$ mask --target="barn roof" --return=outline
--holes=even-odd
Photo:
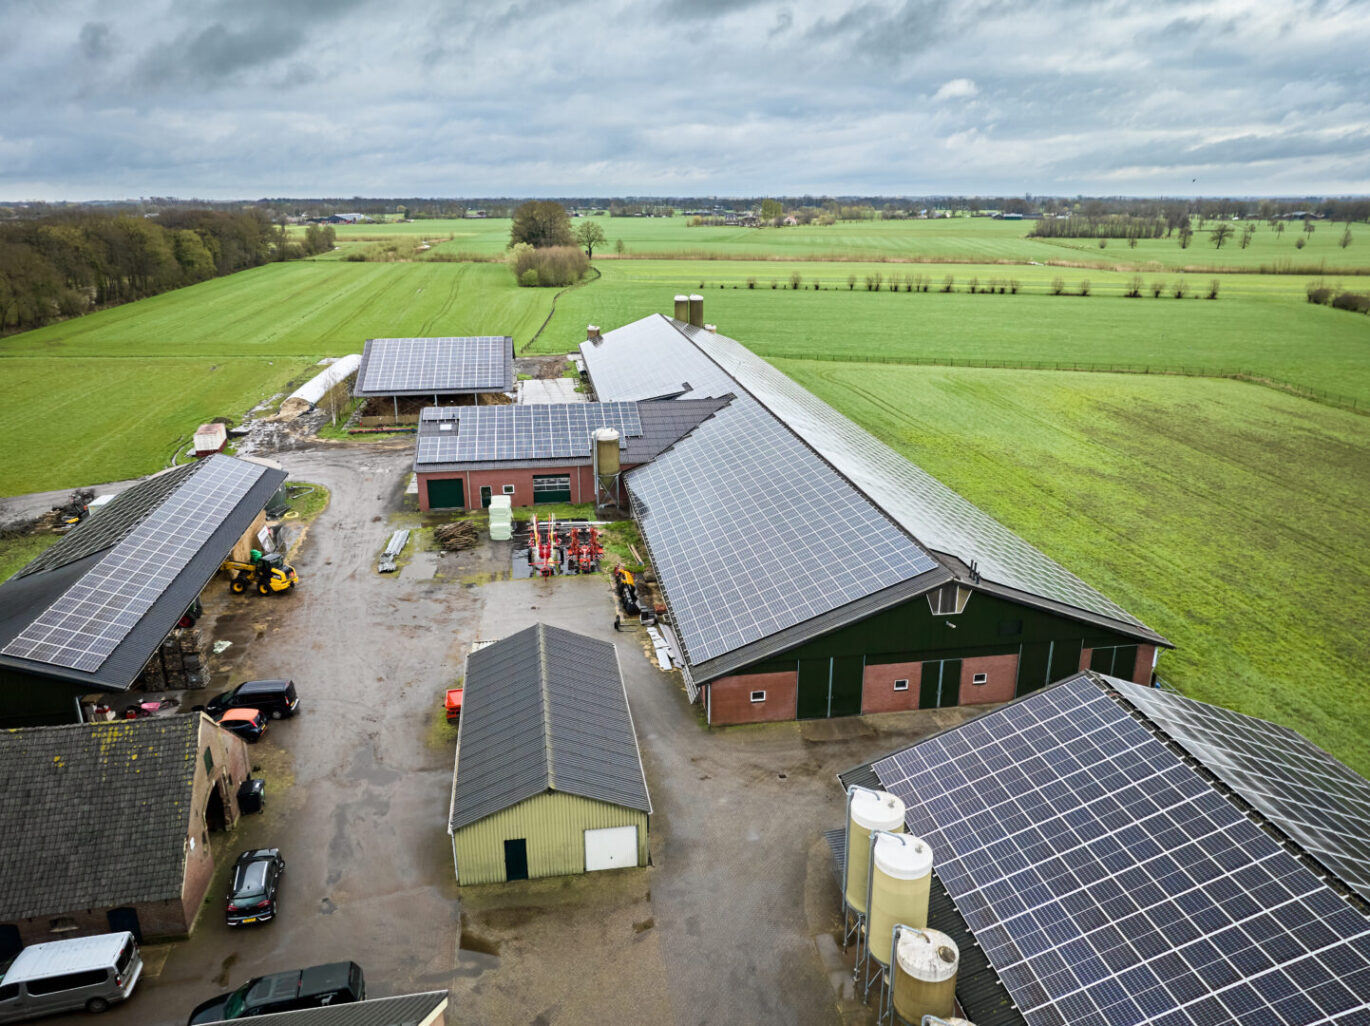
[[[198,741],[202,713],[109,722],[0,730],[0,866],[0,921],[55,915],[78,909],[104,908],[181,898],[186,844],[192,812],[192,789],[198,762]]]
[[[536,624],[468,656],[449,828],[450,833],[547,791],[572,794],[650,813],[651,808],[636,738],[614,645],[545,624]]]
[[[734,393],[735,400],[666,454],[625,476],[637,516],[673,615],[693,681],[710,680],[953,580],[1154,643],[1169,643],[1120,607],[733,340],[664,316],[653,315],[581,344],[587,370],[600,400],[690,399]]]
[[[0,587],[0,667],[106,691],[127,691],[152,654],[206,585],[287,475],[263,464],[218,454],[145,480],[118,495]]]
[[[356,396],[389,396],[508,392],[514,385],[513,342],[510,336],[375,338],[366,341],[354,388]]]
[[[439,1021],[438,1017],[448,1004],[449,996],[447,991],[430,992],[364,1000],[291,1011],[253,1016],[254,1026],[422,1026]]]

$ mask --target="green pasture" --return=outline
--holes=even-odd
[[[1218,299],[1123,298],[1130,275],[1090,275],[1091,295],[1049,295],[1050,268],[1022,274],[1020,295],[972,295],[963,291],[969,278],[978,273],[983,284],[1000,271],[993,267],[956,269],[957,293],[865,292],[864,274],[883,265],[818,265],[822,291],[788,289],[788,279],[759,277],[756,290],[745,287],[746,277],[774,265],[721,262],[643,262],[601,263],[602,281],[562,295],[549,328],[538,338],[537,351],[564,352],[581,342],[587,322],[608,330],[653,312],[670,313],[675,292],[699,291],[705,298],[705,320],[769,359],[821,356],[855,359],[1051,361],[1097,363],[1179,370],[1248,370],[1277,379],[1370,402],[1370,318],[1307,303],[1302,287],[1276,276],[1236,276],[1223,279]],[[859,275],[855,292],[845,288],[849,273]],[[1078,291],[1078,278],[1067,277],[1068,291]],[[1208,283],[1186,279],[1187,287]]]
[[[1370,691],[1359,685],[1370,649],[1363,625],[1370,616],[1370,461],[1370,420],[1239,382],[1118,375],[896,367],[778,359],[775,365],[1171,639],[1178,649],[1162,656],[1158,672],[1189,695],[1288,724],[1363,772],[1370,772]]]
[[[1262,221],[1246,250],[1238,245],[1243,223],[1232,223],[1234,234],[1219,250],[1210,241],[1211,222],[1182,250],[1177,237],[1140,240],[1134,249],[1125,240],[1109,239],[1101,249],[1096,239],[1040,239],[1028,237],[1033,222],[971,218],[895,221],[866,221],[778,228],[689,227],[688,218],[617,218],[591,217],[604,231],[608,242],[596,251],[595,260],[617,260],[615,242],[622,240],[627,260],[659,257],[670,259],[759,260],[771,262],[839,260],[902,261],[931,263],[1081,266],[1090,270],[1228,272],[1316,275],[1370,271],[1370,224],[1353,225],[1351,246],[1340,247],[1344,224],[1318,222],[1312,235],[1304,235],[1301,223],[1287,223],[1282,236]],[[387,239],[428,240],[434,254],[470,253],[494,258],[509,245],[511,221],[494,218],[423,220],[407,223],[334,226],[342,258],[352,247],[373,246]],[[1296,238],[1304,238],[1305,246],[1297,249]]]

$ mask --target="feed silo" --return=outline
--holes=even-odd
[[[855,788],[849,793],[848,810],[845,898],[848,906],[864,916],[866,910],[868,874],[870,858],[870,833],[877,830],[898,833],[904,830],[905,807],[902,800],[887,792]]]
[[[955,987],[959,961],[959,950],[952,939],[939,931],[928,929],[905,929],[900,931],[894,953],[892,997],[895,1014],[904,1022],[918,1024],[926,1014],[945,1019],[953,1015],[955,1007]]]
[[[914,929],[926,928],[933,856],[930,846],[919,838],[903,833],[883,833],[876,836],[872,851],[868,921],[868,947],[871,954],[882,967],[888,968],[891,963],[892,932],[896,924],[903,924]]]

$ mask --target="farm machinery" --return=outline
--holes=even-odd
[[[593,573],[598,571],[603,554],[598,529],[593,526],[575,526],[563,534],[558,534],[554,516],[550,517],[542,524],[534,514],[530,526],[528,563],[539,576],[548,577],[560,572],[573,573]]]
[[[296,570],[287,564],[280,553],[262,553],[253,549],[251,562],[228,560],[222,564],[221,569],[231,572],[230,589],[237,595],[253,588],[263,596],[288,590],[295,587],[299,580]]]

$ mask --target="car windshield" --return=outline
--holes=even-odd
[[[228,1020],[240,1017],[245,1010],[247,993],[251,985],[250,981],[236,990],[229,995],[224,1009],[223,1018]]]
[[[259,894],[264,892],[267,867],[266,861],[256,861],[240,867],[234,889],[236,897]]]

